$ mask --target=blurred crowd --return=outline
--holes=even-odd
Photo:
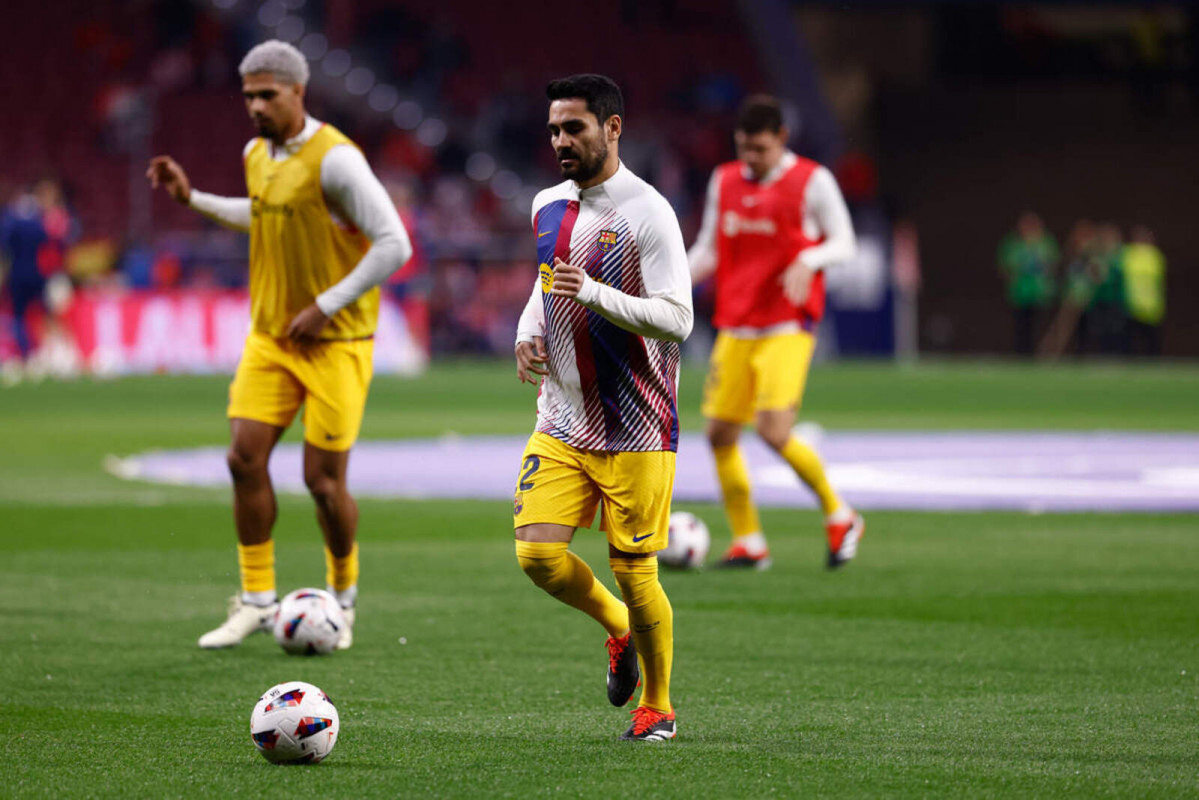
[[[272,35],[292,40],[307,54],[313,66],[312,112],[353,135],[388,190],[417,246],[417,256],[387,288],[399,298],[427,302],[430,344],[435,352],[491,353],[510,350],[511,325],[528,295],[529,210],[534,192],[560,180],[544,130],[544,81],[561,57],[538,53],[496,69],[493,50],[504,48],[484,23],[465,14],[451,17],[421,5],[370,4],[354,9],[322,3],[278,4],[278,20],[224,3],[179,3],[149,2],[147,15],[126,26],[118,4],[101,2],[72,22],[73,31],[50,44],[70,50],[59,62],[87,65],[87,81],[63,86],[95,114],[69,147],[52,153],[40,139],[31,139],[25,160],[41,160],[61,178],[58,207],[65,191],[81,223],[59,244],[59,266],[77,284],[139,288],[244,287],[245,238],[151,196],[127,177],[134,169],[102,172],[101,167],[135,162],[157,152],[171,152],[189,169],[198,188],[229,194],[240,192],[239,147],[252,132],[238,101],[237,59],[254,43]],[[724,32],[702,2],[687,14],[672,16],[651,3],[617,5],[602,11],[627,41],[639,37],[659,41],[660,52],[643,56],[640,68],[616,77],[625,85],[630,117],[622,143],[622,160],[662,191],[679,213],[689,236],[698,226],[704,188],[712,166],[731,156],[731,121],[747,86],[752,59],[717,53],[703,69],[688,62],[689,36]],[[28,356],[31,338],[27,306],[40,291],[32,279],[11,285],[13,323],[20,328],[20,352]],[[30,191],[0,179],[0,198],[14,218],[29,217]],[[510,22],[553,27],[551,20]],[[24,280],[25,261],[11,280]]]
[[[417,255],[385,288],[396,299],[421,308],[422,337],[434,353],[509,353],[513,325],[529,289],[529,209],[534,191],[560,180],[544,132],[544,81],[566,65],[612,64],[629,104],[621,158],[668,197],[690,242],[698,228],[705,186],[713,166],[733,156],[730,131],[737,106],[747,90],[765,86],[749,36],[728,35],[743,24],[733,3],[709,1],[599,4],[588,19],[595,30],[619,31],[621,46],[615,56],[606,37],[583,37],[567,54],[529,47],[511,59],[512,41],[551,40],[559,23],[553,16],[492,13],[448,13],[432,0],[348,3],[280,0],[251,4],[214,0],[146,0],[144,14],[130,15],[121,0],[93,0],[63,24],[61,35],[39,36],[45,16],[34,6],[14,6],[5,19],[17,34],[0,67],[31,69],[47,82],[12,82],[27,119],[0,132],[9,160],[0,174],[3,224],[0,359],[29,358],[75,285],[156,289],[244,287],[246,239],[150,193],[140,178],[146,157],[166,151],[182,162],[199,188],[225,195],[245,191],[237,152],[252,131],[241,110],[236,64],[248,47],[272,35],[296,43],[313,65],[309,108],[360,143],[411,232]],[[1165,260],[1148,229],[1078,221],[1059,244],[1038,216],[1028,212],[998,249],[1013,316],[1015,350],[1024,355],[1160,353],[1166,293]],[[888,215],[882,212],[874,158],[858,150],[831,164],[861,232],[889,242]],[[863,99],[853,146],[878,153],[868,142],[877,124]],[[58,123],[62,106],[84,110],[69,126]],[[994,61],[976,47],[946,56]],[[829,97],[858,96],[851,80]],[[838,38],[812,36],[836,55]],[[1162,217],[1156,216],[1163,236],[1175,241]],[[945,11],[951,23],[965,9]],[[815,32],[819,18],[804,17]]]
[[[1012,309],[1015,353],[1053,358],[1071,352],[1077,355],[1160,355],[1162,348],[1161,326],[1166,312],[1166,260],[1149,226],[1135,225],[1125,233],[1118,224],[1080,219],[1072,225],[1063,250],[1038,214],[1028,211],[1021,214],[1014,229],[1002,240],[997,253],[998,266],[1007,286],[1007,299]]]

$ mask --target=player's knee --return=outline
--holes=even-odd
[[[267,456],[234,445],[227,453],[227,465],[233,480],[239,482],[259,478],[267,473]]]
[[[774,450],[779,451],[785,446],[791,435],[790,427],[786,426],[781,426],[777,424],[759,422],[756,426],[756,430],[761,439]]]
[[[643,606],[660,588],[657,559],[652,557],[610,557],[610,565],[625,602],[630,608]]]
[[[740,431],[740,427],[717,421],[710,421],[706,430],[706,436],[711,447],[716,448],[721,448],[728,447],[736,443],[738,439]]]
[[[534,543],[523,542],[518,540],[516,544],[516,553],[518,562],[522,570],[534,584],[553,595],[560,593],[565,588],[566,576],[565,564],[567,560],[566,547],[548,547]]]
[[[550,559],[531,559],[518,557],[518,561],[523,571],[533,583],[550,592],[556,571]]]
[[[305,484],[311,496],[318,502],[330,501],[339,496],[343,488],[340,481],[336,477],[322,471],[307,471],[305,475]]]

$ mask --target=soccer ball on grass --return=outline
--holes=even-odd
[[[339,729],[338,711],[323,691],[311,684],[299,681],[291,681],[274,686],[260,698],[251,715],[250,728],[253,741],[259,752],[270,762],[280,764],[314,764],[328,756],[336,742]]]
[[[312,588],[295,590],[282,599],[276,616],[273,631],[276,640],[284,650],[291,654],[327,654],[334,650],[341,634],[347,624],[337,600],[326,591]]]
[[[710,547],[710,535],[705,523],[692,513],[680,511],[670,514],[669,541],[667,547],[658,553],[659,562],[667,566],[682,569],[695,569],[701,567]]]

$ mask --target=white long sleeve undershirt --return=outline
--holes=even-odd
[[[581,304],[618,326],[638,335],[680,343],[684,341],[692,329],[693,313],[691,305],[682,303],[668,295],[641,298],[632,296],[584,275],[583,284],[576,299]]]
[[[693,324],[693,310],[669,296],[642,298],[632,296],[594,280],[585,275],[583,285],[576,300],[582,305],[594,311],[619,327],[639,335],[681,343],[690,332]],[[532,342],[535,337],[544,335],[545,324],[540,279],[538,279],[518,322],[516,343]]]
[[[352,145],[338,145],[331,148],[322,159],[320,175],[321,186],[335,221],[352,223],[372,244],[351,272],[340,281],[317,296],[316,303],[323,313],[330,317],[374,287],[379,285],[409,260],[413,251],[410,239],[385,189],[371,170],[362,152]],[[225,197],[194,190],[190,193],[189,206],[225,226],[244,231],[249,231],[251,216],[250,199],[243,197]],[[279,148],[271,147],[271,158],[282,160],[295,153],[320,127],[321,123],[309,117],[302,132]],[[245,155],[253,145],[253,139],[246,147]]]
[[[840,190],[831,172],[820,165],[813,172],[805,189],[803,223],[806,234],[812,238],[825,237],[823,242],[803,250],[797,258],[813,270],[819,270],[852,259],[856,253],[856,239],[851,218]],[[718,268],[715,244],[719,213],[719,184],[715,172],[708,186],[700,232],[687,254],[693,283],[698,283],[711,275]],[[788,152],[776,170],[779,174],[794,163],[795,155]]]
[[[190,194],[189,206],[209,218],[227,227],[248,233],[251,223],[251,202],[249,198],[241,197],[228,197],[216,195],[193,189]]]
[[[534,283],[531,295],[518,321],[516,343],[531,342],[537,337],[544,336],[545,326],[545,316],[540,277]]]

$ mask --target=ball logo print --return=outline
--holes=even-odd
[[[270,702],[264,710],[268,712],[281,708],[296,706],[300,705],[304,697],[304,692],[301,690],[293,690]]]
[[[295,633],[299,625],[303,620],[305,616],[304,614],[300,614],[300,615],[285,621],[284,627],[285,637],[287,639],[294,639]]]
[[[256,733],[252,733],[253,740],[258,747],[263,750],[273,750],[279,738],[279,733],[274,730],[269,730]]]
[[[331,727],[333,723],[331,719],[323,717],[304,717],[299,723],[296,730],[296,734],[299,738],[304,739],[312,736]]]

